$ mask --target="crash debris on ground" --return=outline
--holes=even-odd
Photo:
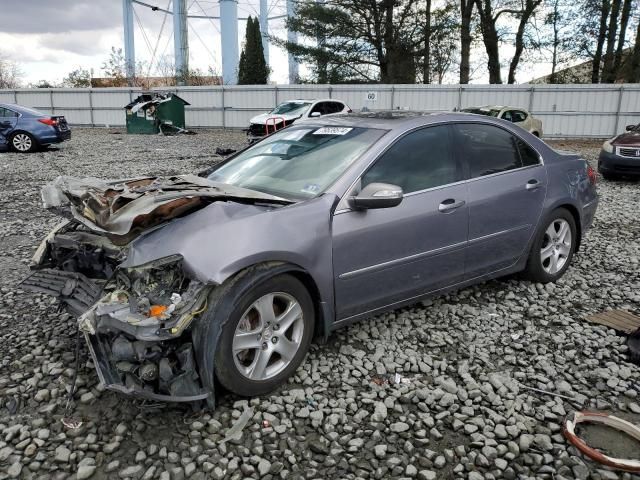
[[[185,406],[126,398],[101,386],[93,362],[82,342],[80,369],[73,368],[78,321],[70,313],[58,311],[49,295],[28,293],[17,283],[26,276],[35,246],[61,219],[41,208],[40,188],[60,176],[112,178],[173,177],[202,170],[222,158],[214,153],[216,148],[241,148],[247,140],[242,132],[202,131],[198,136],[158,137],[110,135],[107,130],[75,130],[73,139],[62,147],[31,155],[0,154],[2,193],[0,200],[0,312],[2,367],[0,375],[0,478],[174,478],[205,479],[275,478],[560,479],[638,479],[637,474],[614,470],[581,454],[563,435],[564,419],[573,411],[599,411],[640,425],[640,369],[630,360],[626,337],[606,326],[585,321],[585,317],[611,309],[640,314],[640,226],[637,221],[638,183],[599,181],[601,201],[595,223],[568,273],[556,284],[536,285],[513,278],[494,281],[370,319],[339,331],[325,344],[316,344],[289,384],[273,394],[247,400],[221,393],[215,410],[194,412]],[[190,356],[188,343],[150,349],[113,329],[106,334],[119,355],[115,370],[121,381],[139,386],[148,383],[159,392],[171,394],[171,383],[189,368]],[[117,243],[95,245],[87,230],[62,226],[57,261],[78,262],[87,277],[107,270],[120,254]],[[184,310],[194,313],[201,304],[184,289],[174,288],[180,279],[160,276],[158,283],[172,284],[163,292],[137,290],[137,312],[148,321],[153,305],[176,304],[165,325]],[[77,372],[77,387],[71,414],[82,423],[76,430],[63,426],[67,393]],[[558,142],[561,150],[578,150],[593,162],[601,145],[594,142]],[[116,294],[113,323],[119,326],[131,313],[131,304]],[[57,288],[81,289],[79,278],[60,279]],[[125,285],[115,282],[113,293]],[[135,283],[135,278],[117,280]]]

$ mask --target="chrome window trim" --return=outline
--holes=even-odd
[[[387,268],[425,258],[456,249],[467,244],[468,242],[464,241],[430,250],[417,253],[407,256],[390,260],[376,264],[364,267],[338,275],[338,278],[343,280],[352,278],[365,273],[368,273],[379,270],[383,270]]]
[[[479,120],[474,120],[468,121],[464,121],[448,122],[440,122],[428,125],[423,125],[402,133],[393,138],[387,147],[377,156],[366,165],[357,177],[347,189],[338,203],[338,207],[334,212],[334,216],[353,211],[355,211],[347,205],[348,196],[362,176],[383,154],[403,136],[413,132],[422,128],[428,128],[432,126],[437,126],[448,125],[453,126],[461,124],[479,124],[492,126],[503,130],[522,141],[536,152],[540,163],[536,165],[530,165],[478,177],[471,178],[427,189],[411,192],[403,195],[403,197],[408,197],[448,187],[480,180],[519,171],[545,166],[544,158],[537,148],[536,148],[516,133],[499,125]]]

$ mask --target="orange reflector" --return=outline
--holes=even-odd
[[[153,317],[159,316],[163,313],[168,309],[168,307],[163,305],[152,305],[150,308],[148,316]]]

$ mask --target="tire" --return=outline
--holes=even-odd
[[[551,213],[543,223],[534,240],[524,272],[524,276],[534,282],[541,283],[555,282],[564,275],[570,264],[576,249],[577,241],[577,230],[574,217],[569,211],[563,208],[558,208]],[[565,226],[568,230],[569,236],[562,231]]]
[[[12,134],[9,138],[9,143],[11,148],[14,152],[23,153],[30,153],[34,152],[39,148],[38,143],[34,137],[30,134],[26,132],[20,131]]]
[[[614,174],[610,173],[605,173],[601,172],[602,177],[606,180],[609,181],[614,181],[618,179],[618,176]]]
[[[315,323],[314,305],[311,296],[303,284],[290,274],[280,274],[258,283],[239,297],[233,299],[234,306],[228,319],[223,326],[215,353],[214,370],[218,381],[228,390],[242,396],[255,396],[269,393],[282,384],[291,376],[302,362],[308,350],[313,334]],[[290,321],[286,329],[280,323]],[[241,345],[247,345],[247,349],[242,349]],[[269,308],[273,316],[269,318]]]

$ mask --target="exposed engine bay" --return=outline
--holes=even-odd
[[[34,273],[22,283],[23,287],[57,296],[79,319],[79,327],[86,337],[99,377],[106,387],[136,396],[158,400],[191,401],[206,399],[209,393],[204,390],[199,375],[194,353],[193,341],[189,327],[194,318],[203,313],[206,307],[207,296],[213,288],[187,277],[181,267],[181,260],[179,256],[162,259],[151,264],[126,270],[117,267],[125,257],[125,248],[114,245],[105,235],[93,233],[86,226],[75,221],[68,221],[59,225],[45,240],[34,256]]]

